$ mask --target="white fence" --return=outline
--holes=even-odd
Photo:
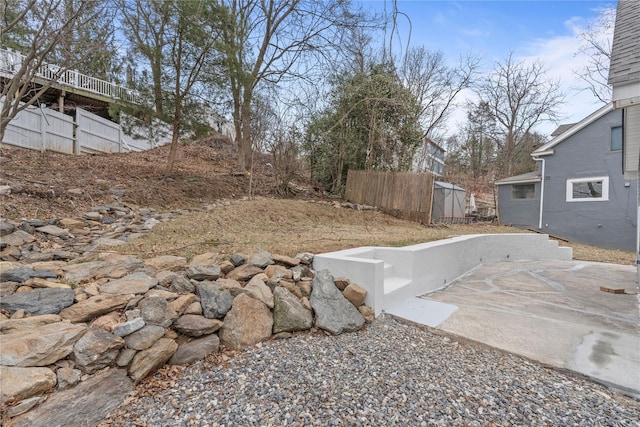
[[[167,125],[158,125],[148,126],[129,116],[126,120],[137,122],[135,128],[135,136],[126,135],[121,125],[78,108],[75,121],[72,117],[44,107],[31,106],[19,113],[8,125],[2,143],[29,149],[44,151],[52,151],[71,154],[94,153],[112,153],[147,150],[162,145],[168,141]],[[0,108],[3,103],[0,99]]]

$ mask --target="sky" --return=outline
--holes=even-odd
[[[566,94],[566,102],[560,109],[563,119],[561,123],[576,123],[603,105],[587,91],[579,91],[581,84],[572,70],[581,69],[587,57],[577,54],[580,44],[579,34],[591,22],[595,20],[603,8],[615,8],[617,1],[541,0],[397,0],[398,11],[408,15],[409,20],[402,16],[398,17],[400,36],[394,46],[394,50],[407,45],[422,46],[431,51],[441,50],[453,66],[461,54],[472,53],[481,56],[484,72],[489,71],[497,61],[503,61],[512,51],[516,59],[528,61],[539,60],[548,68],[548,77],[560,79],[562,91]],[[392,0],[362,0],[363,7],[379,11],[392,12]],[[465,112],[458,108],[449,121],[447,134],[453,134],[465,117]],[[538,131],[548,135],[557,127],[552,123],[544,123],[537,127]],[[469,91],[464,93],[460,101],[473,96]]]

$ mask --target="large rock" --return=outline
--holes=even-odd
[[[183,365],[195,362],[196,361],[201,360],[208,355],[218,351],[220,342],[218,336],[214,335],[208,335],[208,336],[191,341],[180,345],[178,349],[171,358],[168,363],[172,365]]]
[[[249,295],[261,301],[270,308],[274,308],[274,299],[273,294],[270,288],[258,277],[253,277],[245,287],[245,291],[247,291]]]
[[[138,303],[138,307],[140,310],[141,316],[148,325],[157,325],[163,327],[168,327],[177,319],[178,315],[169,303],[169,302],[162,297],[157,295],[146,297]]]
[[[57,314],[63,309],[72,305],[74,301],[75,294],[73,289],[61,288],[40,288],[29,291],[17,293],[4,297],[0,301],[0,308],[8,311],[12,313],[22,309],[27,313],[32,315]]]
[[[256,275],[263,272],[262,268],[249,264],[244,264],[229,272],[226,276],[227,279],[231,279],[241,281],[247,281]]]
[[[247,262],[249,264],[263,269],[269,265],[274,264],[270,253],[262,249],[258,249],[255,253],[251,254]]]
[[[99,423],[114,409],[122,404],[127,394],[132,391],[133,387],[124,370],[120,369],[111,369],[94,376],[74,387],[57,393],[53,395],[41,405],[14,420],[13,427],[42,426],[59,426],[94,427]]]
[[[28,331],[2,335],[2,348],[0,354],[0,365],[28,367],[39,366],[46,366],[64,358],[72,352],[74,343],[86,332],[86,326],[59,322],[44,325],[38,328]]]
[[[278,286],[274,290],[274,299],[275,305],[273,313],[273,333],[276,334],[282,332],[289,332],[310,329],[312,325],[312,313],[304,307],[298,298],[292,293],[286,289]]]
[[[144,262],[147,267],[151,267],[158,271],[167,270],[173,271],[178,270],[186,266],[187,262],[186,258],[177,256],[165,255],[145,260]]]
[[[158,280],[149,276],[145,273],[141,272],[137,272],[128,275],[120,279],[108,282],[100,287],[100,292],[104,294],[119,294],[123,295],[134,294],[143,294],[153,287],[158,285]]]
[[[139,350],[145,350],[149,348],[164,336],[165,332],[164,328],[156,325],[148,325],[125,337],[125,342],[128,348]]]
[[[46,315],[33,316],[20,319],[12,319],[0,321],[0,333],[6,334],[23,331],[27,331],[44,325],[61,321],[61,316],[54,314],[48,314]]]
[[[229,291],[223,288],[219,284],[207,282],[196,285],[197,292],[200,297],[200,301],[203,311],[203,315],[208,318],[223,318],[231,308],[234,300]]]
[[[14,400],[16,401],[29,398],[36,395],[43,393],[53,388],[56,384],[56,375],[50,368],[32,368],[16,367],[0,366],[0,406],[9,400]]]
[[[186,276],[190,279],[199,281],[208,280],[217,280],[221,274],[221,270],[220,266],[216,265],[209,266],[201,265],[195,265],[190,267],[186,271]]]
[[[160,338],[151,348],[138,352],[134,357],[129,367],[129,375],[136,383],[147,376],[166,363],[172,356],[177,351],[178,345],[175,341],[169,338]]]
[[[73,348],[73,354],[77,367],[87,374],[92,374],[98,370],[108,366],[115,362],[120,349],[124,344],[124,340],[121,338],[100,328],[89,328],[85,333],[75,344]]]
[[[16,229],[14,225],[10,223],[4,221],[0,221],[0,237],[13,233]]]
[[[222,345],[229,349],[240,349],[267,340],[271,335],[273,324],[273,318],[270,310],[264,303],[245,294],[239,294],[233,301],[233,307],[227,314],[219,334]]]
[[[85,322],[106,313],[123,308],[132,297],[129,295],[98,295],[77,303],[61,311],[60,314],[62,318],[70,320],[72,322]]]
[[[290,267],[296,266],[300,264],[300,259],[299,259],[277,254],[272,254],[272,258],[275,262],[280,263],[286,265]]]
[[[335,285],[332,277],[327,270],[322,270],[318,272],[313,280],[313,288],[310,299],[311,305],[316,314],[315,323],[316,327],[326,330],[335,335],[347,332],[359,330],[365,322],[363,317],[353,304],[346,299]]]
[[[182,316],[175,322],[173,326],[175,330],[185,335],[193,337],[197,337],[214,333],[221,328],[223,322],[216,319],[209,319],[203,316],[188,314]]]

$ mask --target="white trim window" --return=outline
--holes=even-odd
[[[585,178],[567,179],[566,186],[566,202],[609,201],[609,179],[608,175],[603,177],[591,177]]]

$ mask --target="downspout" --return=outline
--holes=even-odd
[[[544,195],[544,191],[545,185],[544,187],[545,177],[545,159],[533,156],[534,161],[542,161],[541,172],[540,192],[539,215],[539,220],[538,229],[541,230],[543,226],[543,215]]]

